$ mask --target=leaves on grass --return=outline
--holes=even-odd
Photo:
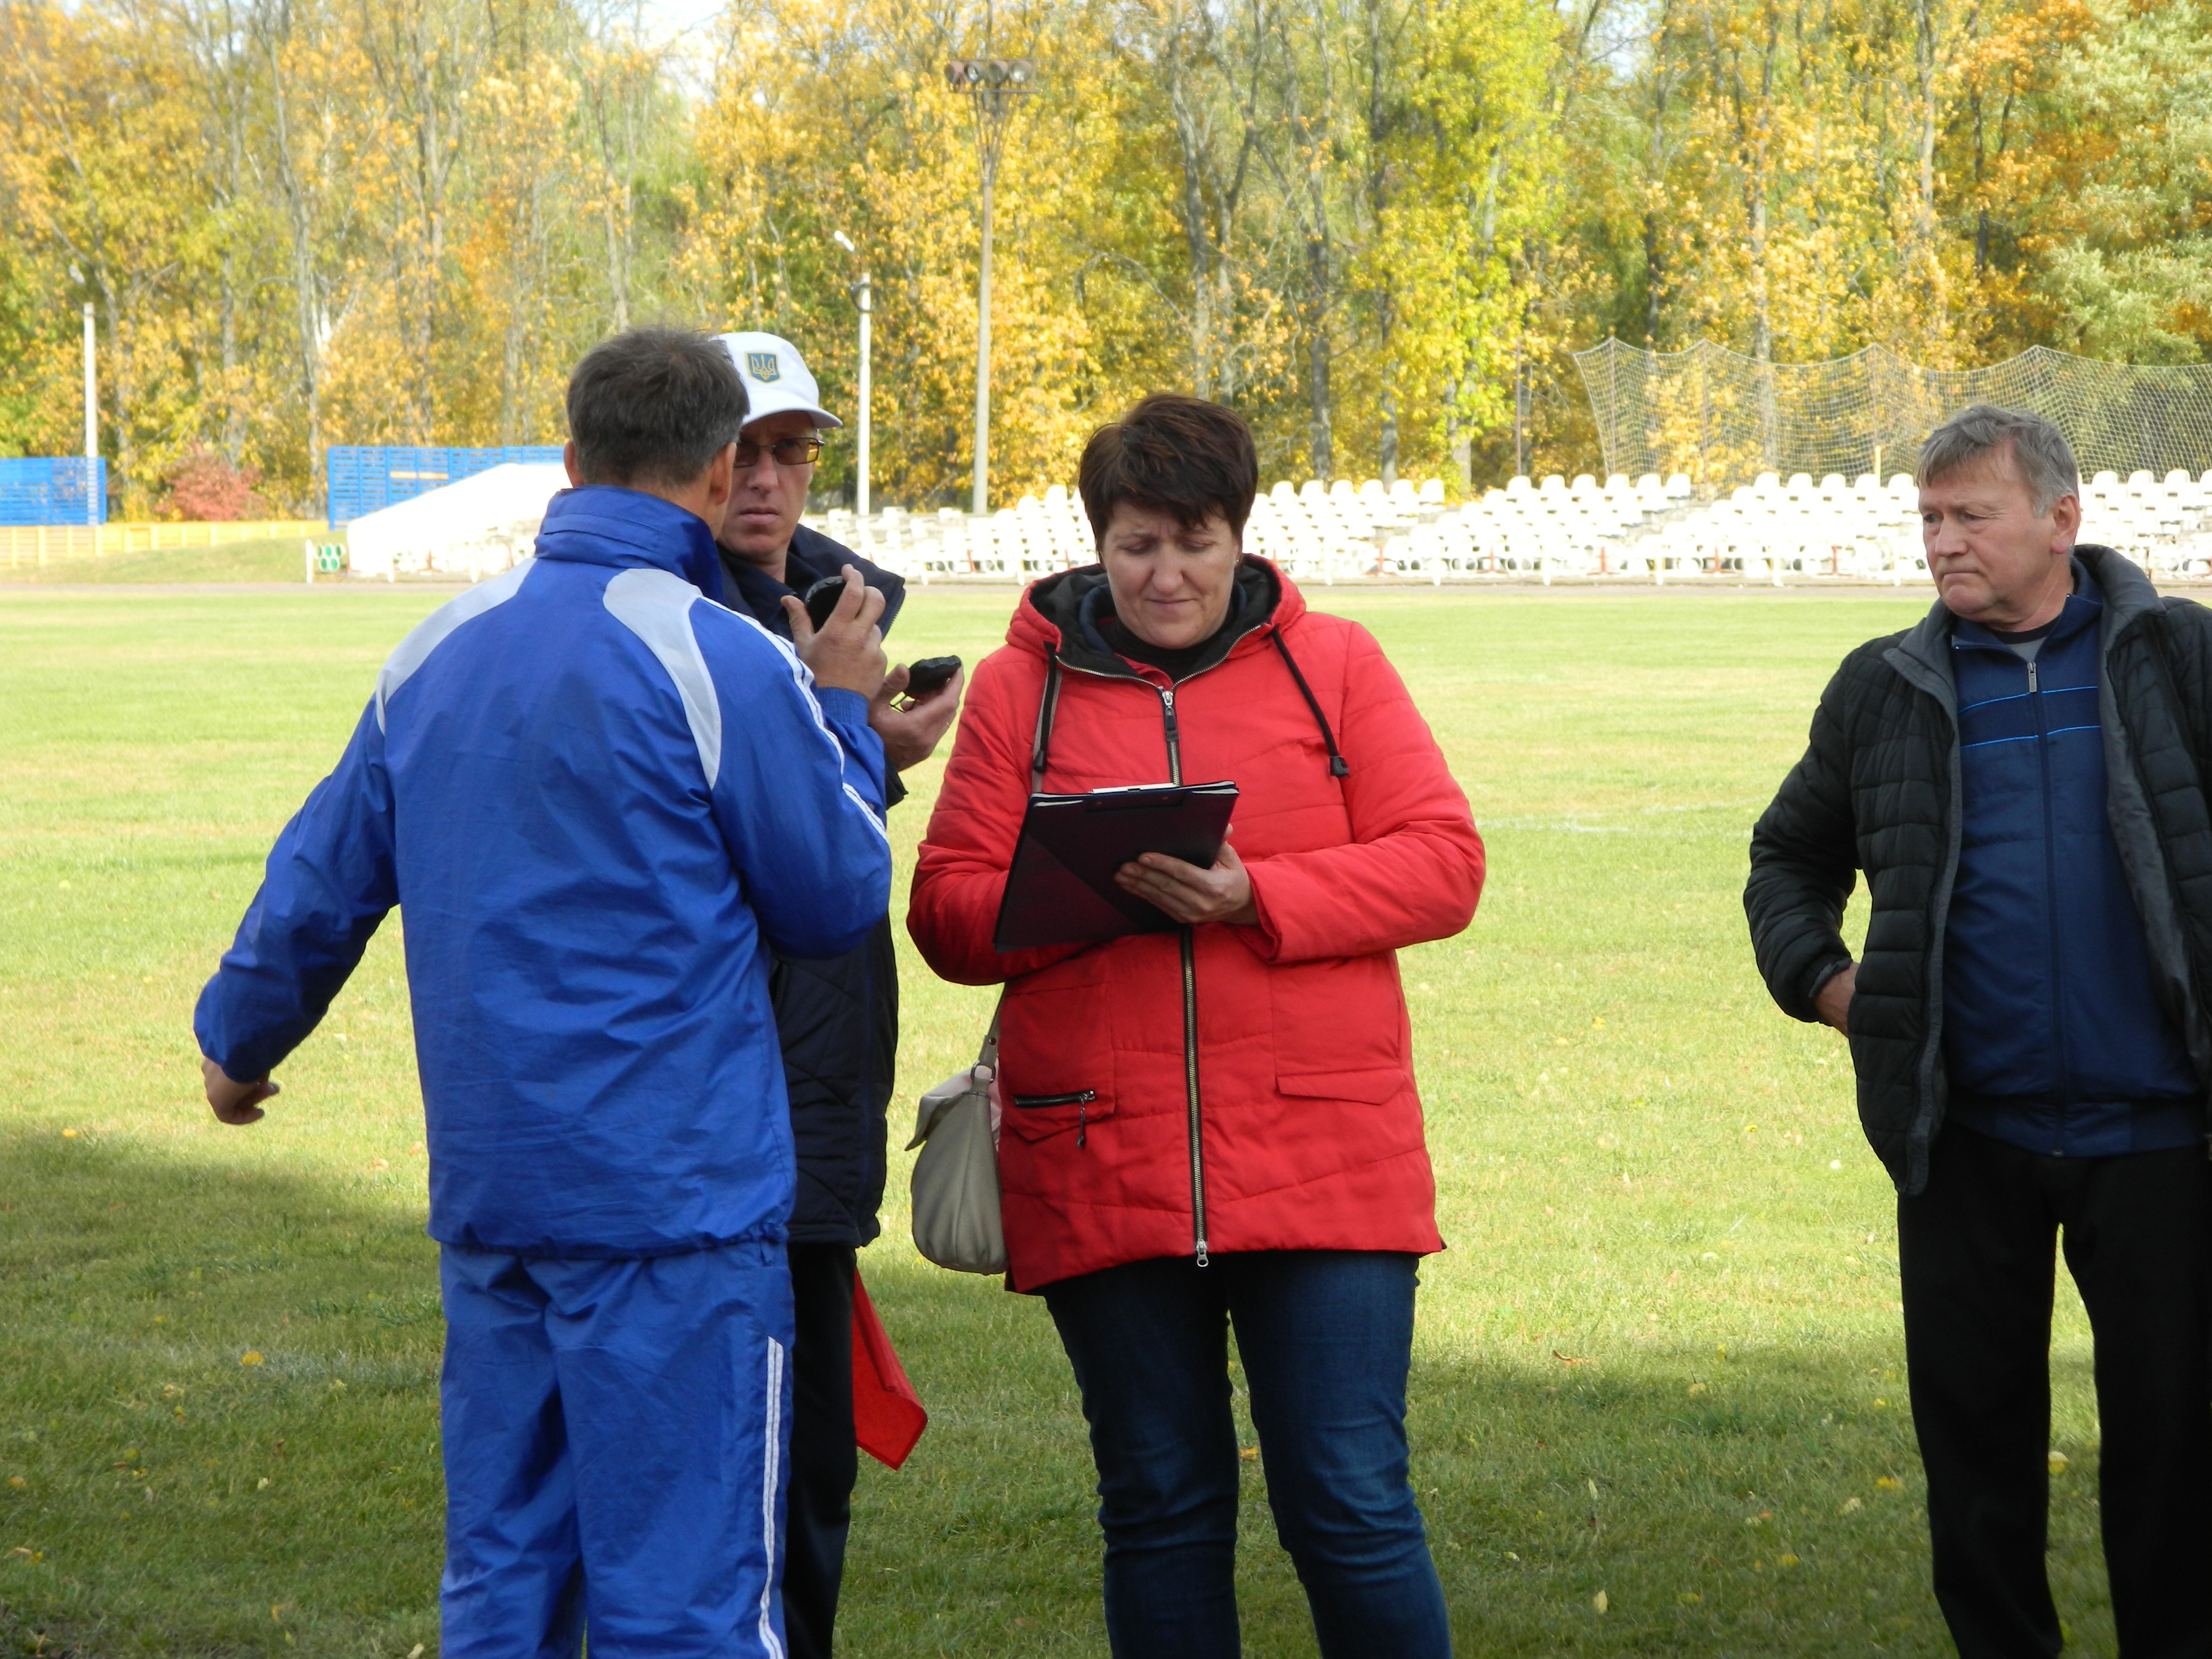
[[[1590,1363],[1587,1357],[1570,1357],[1555,1349],[1553,1351],[1553,1357],[1560,1363],[1570,1366],[1585,1364]]]
[[[241,1355],[239,1363],[245,1367],[257,1367],[264,1364],[264,1356],[257,1350],[250,1350]]]
[[[1602,1614],[1607,1612],[1609,1604],[1607,1593],[1601,1588],[1592,1598],[1592,1606],[1598,1613]]]
[[[2053,1448],[2048,1454],[2047,1465],[2050,1474],[2056,1475],[2063,1474],[2070,1462],[2066,1454]]]

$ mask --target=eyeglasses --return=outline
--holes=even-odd
[[[803,436],[787,437],[766,446],[739,440],[735,446],[735,466],[738,471],[746,471],[757,467],[764,452],[772,456],[778,466],[792,469],[813,464],[824,445],[819,434],[810,434]]]

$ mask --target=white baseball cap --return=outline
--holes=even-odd
[[[842,428],[842,422],[820,407],[817,384],[796,349],[783,338],[763,332],[729,332],[715,337],[727,352],[744,384],[748,400],[747,424],[766,416],[794,410],[808,415],[817,428]]]

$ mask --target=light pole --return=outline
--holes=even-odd
[[[94,307],[88,301],[82,307],[82,342],[84,396],[84,455],[88,461],[97,459],[98,445]]]
[[[858,393],[859,412],[856,507],[858,516],[864,520],[870,512],[871,409],[872,391],[871,362],[872,278],[864,266],[858,286],[859,331],[859,355]],[[849,253],[857,254],[857,249],[843,232],[833,232],[834,240]]]
[[[979,515],[988,512],[990,352],[990,318],[994,191],[1006,130],[1019,99],[1033,89],[1036,67],[1032,58],[954,59],[946,65],[947,80],[955,91],[968,95],[974,117],[981,179],[981,222],[975,422],[972,512]]]
[[[93,301],[86,301],[82,307],[83,430],[84,454],[87,463],[85,482],[87,524],[97,525],[101,521],[103,504],[98,487],[98,437],[95,314]],[[80,267],[74,262],[68,267],[71,282],[81,284],[85,281]]]

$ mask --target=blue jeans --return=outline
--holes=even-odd
[[[1184,1258],[1144,1261],[1062,1281],[1042,1290],[1079,1380],[1098,1471],[1107,1631],[1115,1659],[1231,1659],[1241,1651],[1233,1580],[1240,1464],[1231,1413],[1226,1341],[1233,1322],[1279,1536],[1306,1589],[1323,1659],[1448,1659],[1451,1645],[1443,1594],[1408,1480],[1404,1401],[1413,1329],[1417,1257],[1382,1252],[1279,1251],[1218,1255],[1203,1269]]]

